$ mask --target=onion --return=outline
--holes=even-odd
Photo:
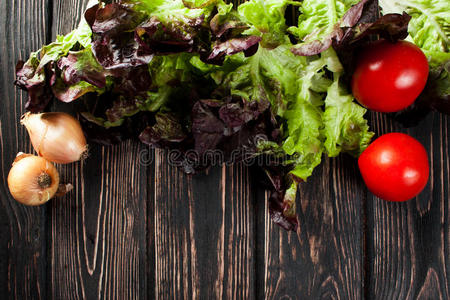
[[[59,163],[69,163],[84,159],[87,155],[87,147],[86,140],[83,134],[79,121],[68,114],[60,112],[53,112],[36,114],[32,114],[28,112],[21,117],[21,124],[25,126],[29,134],[33,147],[39,155],[52,162]]]
[[[59,176],[58,172],[53,164],[44,158],[28,154],[19,153],[14,161],[7,180],[9,189],[14,199],[23,204],[33,206],[44,204],[53,197],[58,190],[59,186]]]

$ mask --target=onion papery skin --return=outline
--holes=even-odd
[[[80,124],[78,120],[68,114],[60,112],[50,112],[37,114],[27,113],[21,117],[21,122],[26,128],[29,134],[31,142],[35,150],[39,155],[52,162],[63,164],[70,163],[84,159],[87,155],[87,143]]]
[[[8,186],[12,196],[17,201],[23,204],[31,206],[36,206],[44,204],[53,197],[58,189],[59,183],[59,175],[57,170],[53,164],[42,157],[26,154],[22,154],[17,156],[8,175]],[[43,187],[39,182],[39,178],[44,178],[41,176],[48,176],[49,180],[48,186]]]

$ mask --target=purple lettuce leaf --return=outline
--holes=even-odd
[[[246,57],[251,56],[256,53],[258,48],[258,44],[261,40],[261,37],[253,36],[246,36],[248,37],[233,38],[226,41],[217,43],[214,45],[210,54],[205,61],[212,64],[221,65],[225,59],[226,56],[238,53],[243,51]]]
[[[161,148],[166,148],[181,143],[186,140],[187,134],[183,128],[182,124],[180,124],[179,117],[172,113],[164,113],[160,112],[155,115],[155,123],[153,126],[149,126],[140,133],[139,139],[146,144]]]
[[[292,231],[296,231],[298,227],[298,222],[296,212],[296,191],[292,192],[289,188],[296,189],[297,184],[299,183],[289,176],[287,176],[294,166],[288,163],[288,157],[283,153],[277,153],[273,151],[269,151],[262,154],[264,165],[251,165],[255,181],[259,185],[270,191],[270,195],[268,200],[270,216],[273,222],[277,224],[286,230]]]
[[[195,143],[195,150],[202,154],[208,150],[223,149],[227,155],[232,151],[241,149],[248,153],[256,153],[258,139],[265,138],[266,140],[272,137],[272,131],[278,128],[271,114],[268,103],[264,101],[247,101],[239,97],[237,98],[227,97],[223,101],[213,100],[202,100],[196,103],[192,110],[192,131]]]
[[[201,155],[207,151],[216,149],[218,144],[222,141],[224,130],[225,132],[225,126],[217,114],[220,107],[223,103],[217,100],[202,100],[195,103],[192,109],[192,132],[195,142],[195,150]]]
[[[97,61],[90,50],[87,48],[82,50],[69,52],[67,56],[62,57],[56,61],[48,63],[47,68],[52,71],[48,73],[51,74],[49,82],[54,96],[61,101],[68,103],[73,101],[88,93],[93,92],[102,93],[106,86],[106,78],[109,74]]]
[[[140,96],[144,96],[150,88],[152,83],[152,79],[147,65],[142,65],[137,67],[120,69],[112,70],[113,77],[113,92],[128,98],[134,98]]]
[[[153,55],[138,53],[139,44],[135,39],[134,29],[146,18],[144,14],[134,10],[124,4],[116,3],[112,3],[104,6],[96,5],[85,11],[85,19],[90,26],[92,31],[92,52],[100,64],[106,69],[112,69],[125,68],[148,64]]]
[[[68,103],[73,101],[83,96],[88,93],[98,91],[96,87],[84,81],[80,81],[77,83],[69,85],[65,83],[62,79],[58,77],[54,77],[54,80],[52,81],[51,90],[54,96],[61,101]]]
[[[207,34],[206,29],[203,25],[204,21],[204,15],[197,18],[180,17],[178,18],[169,18],[162,23],[158,18],[153,17],[137,27],[135,31],[135,38],[139,45],[138,52],[144,54],[156,54],[160,55],[184,52],[192,52],[201,53],[209,51],[208,46],[209,42],[209,38]],[[203,37],[205,40],[201,41]]]
[[[49,84],[46,80],[45,69],[37,70],[40,62],[37,58],[37,53],[32,53],[28,62],[19,61],[16,66],[16,79],[14,83],[16,85],[20,88],[28,92],[28,98],[25,105],[25,109],[34,113],[39,112],[44,110],[51,100],[53,96],[50,89]]]
[[[320,37],[320,30],[315,33],[311,33],[307,38],[312,41],[302,44],[296,45],[290,50],[295,54],[301,56],[309,56],[316,55],[328,49],[333,43],[333,41],[342,39],[344,35],[344,28],[352,28],[361,23],[368,23],[378,17],[378,13],[377,9],[373,9],[374,7],[378,7],[378,0],[362,0],[349,9],[337,24],[334,24],[333,29],[330,33],[324,36]]]
[[[125,117],[134,115],[140,111],[139,104],[140,106],[140,101],[134,98],[118,97],[120,98],[114,101],[112,107],[107,109],[105,113],[108,122],[112,125],[121,124]]]
[[[317,55],[332,46],[339,53],[351,56],[355,53],[348,51],[358,48],[372,40],[374,35],[378,35],[383,38],[393,41],[404,38],[408,35],[407,30],[410,16],[406,14],[389,14],[382,16],[379,15],[378,1],[374,0],[362,0],[348,10],[339,22],[335,26],[332,32],[321,40],[315,40],[309,43],[297,45],[292,48],[292,52],[297,55],[306,56]]]
[[[249,161],[259,155],[259,143],[269,141],[279,141],[281,138],[278,124],[273,117],[270,106],[267,102],[247,101],[241,98],[234,98],[228,97],[222,100],[204,99],[195,102],[192,107],[190,120],[184,120],[175,114],[171,113],[158,113],[154,124],[146,128],[139,137],[143,143],[156,147],[180,150],[177,160],[186,173],[195,173],[205,169],[212,164],[232,162]],[[218,157],[213,155],[219,155],[221,161],[214,161]]]
[[[271,194],[268,201],[269,205],[269,213],[271,218],[273,222],[277,224],[286,230],[292,231],[296,231],[298,227],[298,222],[297,217],[295,211],[295,198],[290,198],[285,196],[286,186],[277,190],[275,189]]]
[[[243,51],[247,56],[252,55],[256,52],[260,38],[255,36],[242,36],[241,34],[247,27],[232,14],[224,16],[218,14],[208,23],[203,15],[193,18],[181,15],[171,16],[161,19],[155,16],[147,17],[142,13],[134,10],[123,4],[113,3],[101,8],[98,4],[86,11],[85,17],[93,32],[93,42],[92,51],[99,62],[104,68],[109,69],[128,68],[148,64],[154,55],[165,55],[177,53],[198,53],[204,62],[221,65],[227,55],[231,55]]]
[[[238,36],[246,30],[250,28],[248,24],[242,21],[237,14],[231,12],[225,15],[217,13],[210,21],[210,27],[213,34],[217,39],[225,40],[234,37]]]
[[[65,84],[75,84],[81,81],[85,81],[99,88],[104,88],[106,85],[106,78],[107,74],[102,66],[97,62],[90,49],[85,49],[75,52],[71,52],[67,57],[63,57],[57,61],[57,66],[62,72],[61,77]]]

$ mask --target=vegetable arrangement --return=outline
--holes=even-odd
[[[422,175],[414,185],[415,189],[404,197],[390,196],[371,184],[370,177],[374,167],[368,157],[376,154],[364,154],[373,135],[364,116],[366,109],[354,101],[350,89],[361,104],[370,109],[387,112],[408,108],[395,116],[399,119],[416,120],[428,109],[450,113],[448,72],[450,59],[448,51],[449,17],[448,6],[423,0],[384,3],[370,0],[354,1],[333,1],[333,5],[321,1],[251,0],[235,8],[221,0],[131,0],[110,4],[100,3],[88,8],[78,28],[32,54],[27,62],[18,62],[16,85],[28,91],[26,109],[32,113],[44,112],[54,98],[66,103],[76,102],[83,130],[90,141],[106,144],[116,143],[128,138],[137,138],[151,146],[178,150],[177,164],[187,173],[196,173],[216,163],[213,156],[218,151],[224,160],[232,162],[258,160],[258,166],[267,176],[271,191],[270,212],[272,219],[287,230],[296,229],[295,200],[298,183],[307,180],[324,155],[334,157],[341,153],[348,153],[357,157],[363,153],[359,161],[363,177],[371,191],[389,200],[407,200],[420,192],[428,180],[428,161],[421,165]],[[23,118],[35,149],[44,158],[57,163],[66,163],[79,160],[86,154],[85,142],[77,123],[60,116],[52,123],[67,128],[59,133],[47,123],[55,112],[42,115],[26,114]],[[61,154],[44,151],[43,136],[55,137],[66,132],[74,136],[72,148],[61,146]],[[284,16],[287,6],[297,6],[301,13],[296,24],[288,27]],[[432,6],[433,14],[424,14],[421,8],[426,5]],[[385,83],[379,74],[389,74]],[[411,181],[405,184],[405,190],[410,189]],[[411,42],[397,41],[405,38]]]

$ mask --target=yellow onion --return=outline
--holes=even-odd
[[[21,119],[21,124],[25,126],[29,134],[33,147],[39,155],[52,162],[59,163],[69,163],[84,159],[87,155],[87,146],[85,137],[83,134],[79,121],[68,114],[60,112],[50,112],[48,113],[33,114],[29,113],[24,114]]]
[[[54,196],[58,189],[59,185],[59,175],[57,170],[53,164],[44,158],[28,154],[19,153],[14,161],[7,180],[9,189],[14,199],[23,204],[33,206],[44,204]]]

